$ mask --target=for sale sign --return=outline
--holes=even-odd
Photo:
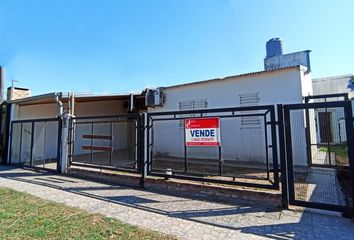
[[[186,146],[220,146],[220,122],[219,118],[213,117],[215,118],[197,118],[185,119],[185,140]]]

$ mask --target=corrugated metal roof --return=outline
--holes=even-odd
[[[281,68],[272,69],[260,71],[245,73],[237,75],[225,76],[227,77],[221,78],[215,78],[207,80],[198,81],[194,82],[179,84],[166,87],[163,87],[163,89],[168,89],[173,88],[186,86],[191,85],[208,83],[210,82],[226,80],[232,78],[236,78],[254,75],[259,74],[268,73],[273,72],[286,70],[298,68],[306,68],[306,67],[298,65],[294,66],[292,66]]]
[[[313,79],[313,82],[317,82],[331,80],[329,81],[334,80],[339,80],[345,78],[353,78],[354,76],[353,74],[345,74],[347,75],[342,75],[327,77],[325,77]]]

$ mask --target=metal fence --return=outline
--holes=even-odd
[[[9,164],[19,165],[56,171],[60,171],[59,165],[60,151],[61,125],[61,120],[57,118],[53,119],[43,119],[23,120],[13,121],[11,122],[10,145]]]
[[[70,119],[70,124],[71,128],[69,134],[70,143],[69,146],[69,156],[70,164],[76,166],[81,166],[102,169],[127,171],[130,172],[141,172],[142,164],[142,145],[143,143],[141,127],[141,114],[130,114],[128,115],[102,116],[88,117],[78,117]]]
[[[289,204],[339,211],[353,211],[353,181],[354,165],[353,150],[354,144],[353,133],[353,119],[351,101],[337,101],[335,102],[321,102],[287,105],[284,106],[285,133],[286,139],[287,174],[289,191]]]
[[[279,189],[276,125],[274,106],[255,106],[249,107],[184,111],[147,113],[147,175],[169,177],[208,182],[276,189]],[[211,118],[219,118],[220,124],[220,137],[221,144],[217,146],[186,146],[186,135],[185,120]]]

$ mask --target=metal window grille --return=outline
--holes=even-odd
[[[259,93],[252,93],[248,94],[240,94],[239,97],[240,101],[240,105],[241,107],[254,106],[258,106],[260,101]],[[241,129],[252,128],[259,128],[261,123],[260,118],[257,116],[254,116],[250,117],[241,117]],[[247,112],[250,113],[250,111]],[[255,113],[257,112],[256,110]]]
[[[202,109],[206,109],[208,106],[208,101],[205,99],[195,99],[197,100],[192,100],[180,101],[179,104],[179,109],[182,110],[191,110]],[[181,115],[181,117],[196,117],[200,115],[192,114],[183,114],[185,115]],[[180,128],[183,129],[184,129],[184,121],[182,118],[180,121]]]

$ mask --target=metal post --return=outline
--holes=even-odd
[[[147,131],[147,139],[146,156],[146,163],[144,163],[144,165],[147,164],[146,169],[147,167],[147,172],[149,175],[150,169],[150,165],[149,165],[151,160],[150,155],[150,148],[151,144],[150,139],[150,118],[148,114],[147,117],[146,123]]]
[[[268,181],[270,179],[269,168],[269,159],[268,144],[268,140],[267,125],[267,121],[266,117],[268,116],[264,115],[264,120],[265,136],[265,144],[266,160],[266,165],[267,177]]]
[[[221,145],[218,146],[219,160],[219,175],[222,176],[223,170],[223,163],[222,158]]]
[[[186,134],[185,129],[186,125],[185,127],[186,122],[184,118],[184,141],[183,139],[184,143],[184,171],[186,172],[188,171],[187,158],[187,151],[186,138]]]
[[[43,151],[43,168],[45,167],[46,155],[46,138],[47,128],[46,130],[47,126],[47,122],[44,122],[44,136]]]
[[[284,123],[286,151],[286,164],[287,176],[288,190],[289,202],[290,204],[294,203],[295,197],[294,183],[293,168],[292,144],[291,133],[291,127],[290,110],[288,109],[284,106]]]
[[[112,151],[110,151],[110,157],[109,162],[110,160],[110,166],[112,166],[112,152],[114,152],[113,143],[113,122],[111,122],[110,125],[110,136],[111,134],[110,143],[110,147],[112,147]]]
[[[311,141],[311,134],[310,125],[309,110],[307,107],[305,111],[306,126],[305,130],[306,136],[307,156],[308,167],[312,165],[312,151],[311,146],[312,148]],[[305,103],[306,105],[309,101],[309,98],[307,97],[305,97]]]
[[[90,162],[92,165],[93,161],[93,151],[91,147],[91,149],[90,152],[91,150]],[[91,135],[93,135],[93,128],[94,130],[93,121],[91,124]],[[93,139],[92,137],[90,141],[91,146],[92,148],[93,144]]]
[[[353,117],[353,113],[352,108],[351,101],[345,101],[344,105],[345,115],[345,122],[347,138],[348,153],[349,167],[351,179],[352,196],[354,196],[354,138]],[[354,198],[352,198],[352,204],[353,208],[352,208],[350,213],[348,213],[349,215],[354,216]]]
[[[20,143],[19,158],[19,164],[21,164],[22,156],[22,145],[23,131],[23,123],[21,123],[21,125],[20,132],[21,130],[20,137]]]
[[[140,115],[138,121],[138,130],[139,128],[138,135],[139,135],[138,142],[138,148],[139,156],[138,157],[139,169],[141,173],[140,185],[143,189],[145,181],[145,172],[144,153],[144,140],[145,122],[145,117],[144,115]]]
[[[9,154],[10,152],[8,159],[9,157],[8,162],[8,164],[11,164],[12,156],[12,146],[13,148],[12,144],[13,136],[12,137],[13,133],[13,127],[14,123],[12,121],[10,125],[11,127],[9,136],[11,137],[11,138],[9,142]]]
[[[278,159],[277,140],[276,128],[275,109],[273,105],[270,109],[271,123],[271,129],[272,147],[272,156],[273,162],[274,180],[274,184],[277,189],[279,189],[279,174]]]
[[[30,165],[32,168],[33,164],[33,156],[34,140],[34,122],[31,122],[31,140],[30,155]]]
[[[62,120],[59,116],[58,123],[58,131],[57,154],[57,172],[60,173],[61,173],[61,145],[62,137],[61,139],[62,135]]]
[[[285,151],[285,146],[284,129],[285,125],[283,115],[283,105],[279,104],[278,103],[277,108],[278,124],[279,144],[280,150],[279,148],[280,159],[281,179],[282,200],[282,207],[284,208],[288,208],[289,202],[288,186],[287,175],[287,165]]]

